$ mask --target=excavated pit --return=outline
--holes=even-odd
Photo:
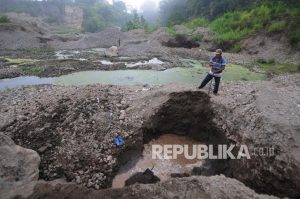
[[[161,106],[148,120],[142,128],[143,140],[143,147],[144,151],[130,156],[132,157],[126,164],[125,159],[125,155],[118,159],[123,162],[118,165],[122,165],[118,173],[113,182],[113,188],[119,188],[124,186],[124,181],[136,172],[141,172],[148,168],[153,168],[154,175],[158,175],[162,180],[166,180],[172,177],[182,177],[192,175],[213,175],[223,173],[228,161],[226,160],[197,160],[191,161],[181,157],[177,160],[155,160],[151,159],[151,145],[158,144],[162,146],[166,144],[177,144],[182,145],[187,144],[191,149],[192,145],[203,144],[208,145],[229,144],[229,142],[220,128],[219,129],[213,121],[214,113],[208,95],[201,92],[180,92],[178,93],[170,93],[170,99]]]
[[[143,131],[143,142],[148,143],[149,141],[169,132],[170,133],[181,136],[185,136],[196,141],[195,143],[199,142],[208,145],[229,144],[224,132],[213,123],[214,114],[209,97],[207,94],[200,92],[181,92],[179,93],[171,93],[170,98],[149,120],[145,125]],[[207,175],[220,174],[224,170],[227,160],[205,160],[203,166],[204,170],[200,170],[202,175]]]
[[[112,180],[127,162],[133,165],[141,159],[143,146],[154,143],[167,134],[167,141],[177,136],[183,139],[183,143],[188,139],[191,143],[212,144],[261,144],[252,140],[245,139],[238,128],[240,124],[250,125],[245,121],[234,121],[239,119],[239,114],[232,115],[232,111],[211,102],[207,94],[197,91],[147,93],[147,98],[151,99],[135,109],[128,113],[128,118],[137,118],[132,121],[125,121],[128,125],[126,129],[120,125],[119,114],[114,114],[109,118],[107,113],[116,112],[115,104],[126,97],[119,95],[119,91],[115,87],[105,88],[92,87],[87,91],[85,87],[80,90],[75,90],[68,94],[73,97],[54,98],[48,102],[48,96],[60,96],[63,90],[59,90],[56,94],[51,90],[42,90],[48,94],[38,95],[39,100],[35,101],[37,97],[31,94],[27,96],[27,100],[12,108],[18,108],[18,118],[4,126],[0,130],[9,135],[18,145],[38,151],[41,157],[40,172],[40,179],[51,180],[64,177],[68,180],[90,188],[98,189],[111,187]],[[278,173],[286,169],[286,162],[278,160],[271,158],[254,158],[248,161],[238,160],[205,160],[200,167],[190,168],[190,175],[209,175],[221,174],[239,180],[258,193],[266,193],[282,197],[299,198],[299,192],[297,188],[297,169],[292,170],[296,165],[291,164],[292,168],[283,174]],[[126,141],[124,147],[116,147],[113,142],[113,138],[119,134],[123,135]],[[90,179],[97,178],[99,171],[105,176],[98,186],[89,186]],[[231,128],[224,133],[222,118],[232,121]],[[122,105],[125,109],[140,101],[131,101],[127,98],[128,104]],[[185,173],[180,172],[175,175],[168,175],[167,178],[176,177],[185,177]],[[44,146],[49,146],[44,152],[38,150]],[[112,129],[103,131],[109,123]],[[104,108],[99,107],[99,102],[103,102]],[[61,144],[62,136],[67,144]],[[146,110],[147,114],[141,114],[142,109]],[[169,142],[166,144],[179,144],[175,142]],[[76,136],[72,136],[71,132],[75,132]],[[52,146],[44,145],[50,142]],[[140,99],[144,102],[144,95]],[[83,128],[74,128],[79,125]],[[86,113],[79,117],[80,113]],[[81,181],[77,182],[78,176]],[[231,140],[235,137],[235,142]],[[72,152],[72,156],[67,155]]]
[[[156,110],[154,114],[145,122],[142,130],[144,147],[139,147],[149,151],[149,145],[154,144],[179,144],[171,140],[173,135],[176,140],[176,136],[182,137],[188,139],[193,144],[217,145],[232,144],[238,145],[248,143],[237,143],[225,136],[236,134],[234,133],[225,133],[223,129],[218,126],[215,122],[217,111],[214,110],[209,96],[202,92],[196,92],[188,91],[186,92],[171,93],[168,100]],[[253,181],[251,171],[246,168],[245,163],[249,162],[254,165],[259,165],[261,161],[258,157],[251,160],[234,160],[228,159],[214,160],[208,159],[202,160],[201,166],[196,166],[192,168],[187,168],[191,165],[182,165],[187,169],[191,169],[188,175],[184,172],[172,174],[168,173],[162,177],[163,171],[158,171],[154,169],[154,175],[158,174],[162,181],[172,177],[185,177],[191,175],[199,175],[208,176],[222,174],[228,177],[235,178],[245,184],[259,193],[270,194],[280,196],[280,197],[289,195],[278,189],[277,185],[280,181],[274,176],[272,176],[263,170],[257,170],[258,174],[262,179],[266,178],[265,181]],[[121,168],[118,174],[123,174],[123,181],[130,176],[128,172],[139,171],[137,170],[131,170],[137,165],[140,172],[148,168],[151,169],[151,164],[143,164],[152,161],[144,159],[151,157],[141,150],[135,154],[135,158],[130,160],[130,164],[124,164],[127,166]],[[161,138],[166,136],[172,141],[166,142],[160,142]],[[287,182],[286,189],[293,191],[293,185]],[[236,157],[238,151],[234,149],[233,153]],[[269,162],[272,165],[272,156]],[[214,154],[216,148],[214,146]],[[292,193],[292,198],[295,198]],[[181,142],[180,144],[185,144]],[[145,156],[143,160],[143,155]],[[238,176],[243,176],[242,178]]]

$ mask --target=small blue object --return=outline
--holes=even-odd
[[[124,141],[123,137],[119,136],[117,136],[114,140],[115,144],[118,146],[122,145],[124,142]]]

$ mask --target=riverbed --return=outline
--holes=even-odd
[[[106,71],[102,70],[90,71],[82,71],[56,77],[41,78],[34,76],[22,76],[14,78],[0,80],[0,90],[11,89],[26,86],[48,84],[66,86],[76,85],[74,86],[94,84],[100,83],[100,84],[123,85],[135,85],[139,84],[144,85],[162,85],[171,83],[186,84],[199,84],[208,72],[208,68],[204,66],[203,62],[194,60],[184,60],[186,66],[171,68],[163,71],[134,69]],[[230,64],[226,68],[222,79],[225,81],[248,81],[261,80],[266,78],[264,74],[254,72],[242,66]]]

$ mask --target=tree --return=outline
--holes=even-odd
[[[126,12],[127,9],[125,3],[122,1],[113,0],[113,7],[117,10],[122,12]]]

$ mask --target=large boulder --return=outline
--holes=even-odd
[[[26,197],[31,194],[36,183],[38,179],[39,173],[39,169],[40,157],[35,151],[28,149],[23,148],[17,145],[7,136],[0,132],[0,194],[0,198],[3,199],[13,198],[17,196],[21,196]]]
[[[117,57],[118,55],[118,47],[114,46],[110,47],[106,52],[106,56],[109,57]]]

